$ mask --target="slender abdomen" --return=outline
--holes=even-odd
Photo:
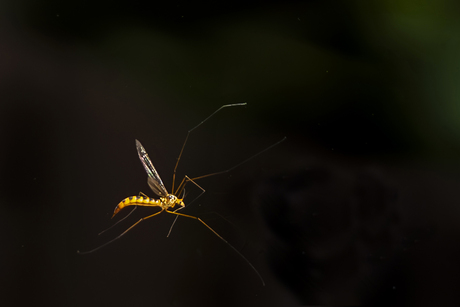
[[[112,217],[116,215],[119,211],[128,206],[134,205],[153,206],[159,206],[159,200],[153,199],[153,198],[138,196],[130,196],[121,201],[116,207],[115,209]]]

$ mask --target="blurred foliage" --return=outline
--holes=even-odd
[[[404,154],[422,156],[431,159],[457,158],[460,153],[459,98],[458,84],[460,80],[459,63],[460,40],[459,3],[451,0],[435,1],[392,0],[373,2],[359,1],[241,1],[210,3],[203,1],[156,2],[146,1],[66,1],[50,0],[33,2],[9,2],[5,5],[16,21],[64,44],[77,44],[101,64],[117,68],[141,84],[149,92],[152,84],[175,96],[177,101],[202,101],[205,106],[218,100],[223,102],[246,101],[259,104],[264,120],[296,134],[310,137],[327,148],[348,154]]]

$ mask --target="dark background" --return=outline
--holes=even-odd
[[[457,1],[232,1],[228,2],[74,1],[8,1],[0,3],[0,150],[1,300],[4,306],[245,306],[348,305],[423,306],[458,305],[460,217],[460,6]],[[113,238],[138,219],[155,211],[139,209],[121,225],[98,237],[100,231],[110,226],[113,209],[121,199],[142,191],[152,196],[136,153],[134,139],[141,140],[167,187],[171,187],[172,172],[186,133],[221,105],[245,101],[248,106],[223,110],[191,135],[177,174],[195,176],[228,169],[286,136],[287,140],[227,174],[204,179],[198,183],[208,192],[182,212],[199,216],[246,256],[265,279],[265,287],[243,259],[195,220],[179,219],[170,238],[165,238],[174,216],[163,214],[142,223],[118,241],[90,255],[77,255],[76,250],[89,250]],[[191,187],[186,202],[199,192]]]

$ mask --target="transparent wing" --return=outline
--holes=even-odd
[[[159,182],[155,179],[151,177],[148,177],[148,184],[149,186],[155,194],[164,197],[168,195],[168,194],[164,187],[162,182],[161,181]]]
[[[141,143],[136,139],[136,146],[139,157],[148,175],[148,184],[155,194],[163,197],[169,195],[159,175],[153,165],[147,153]]]

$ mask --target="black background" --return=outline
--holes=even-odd
[[[0,4],[0,150],[1,300],[7,306],[242,306],[348,305],[425,306],[458,304],[460,217],[460,109],[459,104],[460,8],[456,1],[234,1],[228,2],[74,1],[10,1]],[[265,288],[246,262],[196,220],[179,219],[169,239],[167,233],[174,217],[164,214],[145,221],[115,243],[89,255],[78,255],[110,240],[151,210],[139,209],[126,221],[99,237],[98,233],[112,224],[111,215],[118,201],[142,191],[152,196],[135,150],[134,138],[141,140],[167,187],[171,188],[172,172],[186,133],[223,104],[247,102],[248,106],[225,109],[192,133],[178,169],[178,177],[200,175],[228,169],[286,136],[287,140],[229,173],[198,181],[207,192],[183,212],[199,216],[246,256],[265,279]],[[189,188],[186,202],[192,200],[200,190]]]

